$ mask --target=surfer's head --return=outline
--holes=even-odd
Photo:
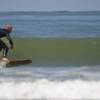
[[[12,30],[12,26],[10,24],[6,24],[5,26],[4,24],[4,28],[9,34]]]

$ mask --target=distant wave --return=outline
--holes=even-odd
[[[100,11],[1,11],[0,13],[0,17],[2,15],[39,15],[37,14],[41,15],[39,14],[43,15],[47,15],[49,14],[53,15],[57,15],[55,14],[60,15],[60,14],[63,15],[61,14],[67,15],[65,14],[69,15],[67,14],[73,15],[77,15],[77,14],[81,15],[80,14],[85,15],[89,14],[87,15],[100,15]]]

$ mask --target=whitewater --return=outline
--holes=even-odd
[[[1,72],[0,73],[0,99],[35,99],[42,100],[40,99],[50,100],[54,100],[61,99],[59,100],[74,99],[100,99],[100,73],[99,75],[100,68],[99,64],[98,66],[70,66],[54,67],[56,66],[48,67],[44,66],[40,67],[29,66],[25,66],[10,68],[2,68]]]
[[[65,99],[100,99],[100,81],[91,81],[91,82],[79,80],[70,81],[68,80],[60,82],[55,81],[54,83],[54,81],[50,81],[46,79],[39,79],[41,80],[37,80],[32,82],[12,82],[14,81],[6,82],[1,82],[0,85],[0,98],[7,99],[41,99],[39,100],[44,99],[50,100],[51,99],[53,100],[58,99],[62,99],[60,100]]]

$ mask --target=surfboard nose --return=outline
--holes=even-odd
[[[7,65],[7,67],[18,66],[22,65],[31,64],[32,62],[32,60],[28,59],[23,60],[22,58],[22,60],[20,59],[18,60],[11,60]]]
[[[28,64],[32,63],[32,60],[23,60],[23,64]]]

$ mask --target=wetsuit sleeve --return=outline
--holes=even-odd
[[[3,33],[4,32],[3,29],[0,28],[0,33]]]
[[[6,36],[7,32],[5,30],[0,28],[0,34],[5,34]]]
[[[13,49],[14,45],[11,37],[8,33],[7,35],[7,38],[11,46],[11,49]]]

